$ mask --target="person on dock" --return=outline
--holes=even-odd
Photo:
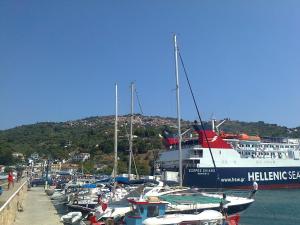
[[[17,183],[21,180],[22,176],[22,173],[19,169],[17,172]]]
[[[8,181],[8,191],[12,185],[13,188],[14,186],[14,180],[12,171],[11,170],[8,174],[8,179],[7,177]]]

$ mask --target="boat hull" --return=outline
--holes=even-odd
[[[196,208],[192,210],[191,209],[187,210],[177,210],[166,211],[166,214],[181,214],[179,213],[188,214],[200,213],[206,210],[214,210],[218,211],[220,210],[220,206],[216,206],[218,207],[213,207],[201,208],[203,209]],[[229,205],[227,210],[227,214],[229,215],[233,215],[244,212],[253,202],[248,202],[246,203],[233,205]]]
[[[186,168],[184,172],[183,171],[184,177],[183,184],[186,186],[202,188],[214,188],[237,189],[253,189],[253,182],[256,181],[259,185],[259,189],[267,189],[290,188],[300,188],[300,167],[230,167],[216,168],[218,169],[210,168],[198,168]]]

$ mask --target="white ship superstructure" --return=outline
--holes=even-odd
[[[183,172],[183,179],[184,185],[201,187],[206,188],[250,188],[254,181],[258,182],[261,188],[281,188],[300,187],[300,154],[299,145],[296,140],[285,142],[271,142],[272,139],[265,141],[256,136],[238,135],[234,135],[218,134],[211,130],[201,131],[198,126],[194,126],[195,130],[198,134],[198,139],[185,140],[182,144]],[[158,162],[162,171],[178,171],[178,153],[176,139],[174,136],[170,139],[166,138],[169,150],[161,152]],[[208,142],[204,139],[206,134]],[[213,159],[215,163],[214,167]]]

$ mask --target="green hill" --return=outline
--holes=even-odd
[[[113,150],[114,136],[114,116],[103,116],[101,117],[92,117],[79,120],[55,123],[51,122],[39,123],[21,126],[11,129],[0,131],[0,164],[7,164],[12,163],[11,152],[20,152],[28,156],[33,152],[37,152],[42,156],[54,159],[67,159],[70,152],[90,152],[93,163],[107,163],[107,158],[103,157],[104,155],[108,156],[112,154]],[[137,158],[137,163],[145,169],[150,168],[146,165],[153,157],[153,150],[163,149],[162,141],[159,135],[165,129],[176,130],[176,119],[153,116],[134,115],[134,143],[133,151]],[[292,129],[274,124],[268,124],[261,121],[254,122],[226,121],[220,128],[226,132],[254,134],[261,136],[284,137],[291,137],[300,138],[300,128],[294,128]],[[127,148],[129,148],[128,139],[130,116],[121,116],[119,119],[119,133],[118,148],[121,166],[123,162],[125,169],[128,156]],[[182,121],[182,131],[186,130],[194,122],[190,121]],[[206,127],[210,126],[210,123],[205,123]]]

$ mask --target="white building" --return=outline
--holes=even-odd
[[[75,154],[72,158],[73,161],[83,161],[83,162],[89,159],[90,159],[90,153],[78,153],[80,154]]]

